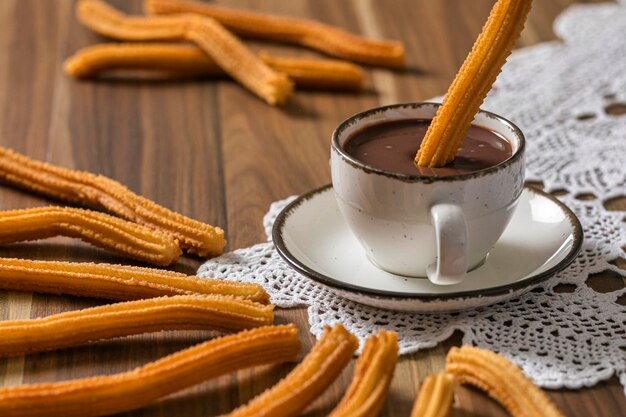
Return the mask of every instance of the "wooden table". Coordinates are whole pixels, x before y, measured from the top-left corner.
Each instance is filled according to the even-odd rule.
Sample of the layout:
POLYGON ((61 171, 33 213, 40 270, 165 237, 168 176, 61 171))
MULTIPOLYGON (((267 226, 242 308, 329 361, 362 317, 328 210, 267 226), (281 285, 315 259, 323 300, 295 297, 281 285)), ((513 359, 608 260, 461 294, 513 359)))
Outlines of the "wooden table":
MULTIPOLYGON (((76 81, 65 76, 60 63, 79 48, 104 40, 79 25, 73 15, 73 1, 1 0, 0 9, 0 144, 49 162, 103 174, 123 182, 133 190, 181 213, 226 228, 230 251, 265 240, 260 220, 271 202, 329 183, 329 137, 337 123, 356 112, 386 103, 419 101, 444 93, 483 24, 494 0, 418 0, 373 1, 297 0, 288 1, 256 0, 222 1, 231 5, 314 18, 374 37, 398 38, 406 42, 409 68, 406 72, 367 71, 367 89, 360 93, 299 92, 286 108, 272 108, 230 81, 76 81)), ((130 337, 71 349, 0 360, 0 384, 5 386, 76 378, 125 371, 205 339, 207 333, 184 331, 130 337)), ((130 414, 134 416, 209 416, 225 413, 278 381, 293 365, 285 365, 240 372, 204 384, 130 414)), ((383 416, 408 416, 419 382, 431 371, 441 369, 447 349, 460 343, 459 333, 437 347, 400 358, 383 416)), ((577 391, 552 391, 550 395, 567 416, 617 416, 626 414, 626 398, 615 378, 591 388, 577 391)), ((102 300, 0 291, 0 319, 30 318, 101 304, 102 300)), ((53 260, 128 262, 72 239, 57 238, 40 242, 3 247, 0 256, 53 260)), ((574 0, 536 1, 519 45, 524 46, 554 38, 551 26, 553 19, 574 0)), ((458 389, 456 416, 505 416, 499 406, 471 389, 458 389)), ((42 206, 51 202, 5 187, 0 187, 0 210, 42 206)), ((311 416, 324 416, 341 396, 351 376, 351 368, 305 414, 311 416)), ((299 325, 307 351, 313 341, 308 329, 305 308, 277 311, 277 323, 294 322, 299 325)), ((624 280, 605 274, 594 280, 601 289, 622 288, 624 280)), ((174 268, 192 275, 201 261, 185 257, 174 268)), ((264 45, 269 50, 298 54, 311 53, 284 46, 264 45)), ((140 1, 114 3, 127 11, 140 12, 140 1)), ((609 207, 625 209, 624 201, 612 201, 609 207)))

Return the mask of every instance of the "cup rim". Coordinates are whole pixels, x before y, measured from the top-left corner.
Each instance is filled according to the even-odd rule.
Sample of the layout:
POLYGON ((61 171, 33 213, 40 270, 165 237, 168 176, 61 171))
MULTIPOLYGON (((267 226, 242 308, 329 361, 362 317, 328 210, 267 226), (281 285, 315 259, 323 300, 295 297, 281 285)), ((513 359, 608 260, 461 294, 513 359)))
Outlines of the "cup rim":
POLYGON ((440 107, 442 103, 432 102, 411 102, 407 103, 401 103, 377 107, 361 112, 354 114, 339 124, 332 134, 331 147, 348 163, 369 173, 373 173, 408 182, 422 182, 429 183, 441 181, 451 181, 464 180, 481 177, 495 172, 515 162, 521 158, 525 149, 525 138, 521 129, 508 119, 491 112, 479 109, 478 113, 483 115, 489 118, 494 119, 511 129, 519 137, 519 145, 511 157, 495 165, 480 170, 457 174, 436 176, 415 174, 405 174, 374 167, 359 160, 348 154, 339 142, 339 138, 346 129, 361 120, 375 114, 397 108, 411 108, 415 109, 427 106, 440 107))

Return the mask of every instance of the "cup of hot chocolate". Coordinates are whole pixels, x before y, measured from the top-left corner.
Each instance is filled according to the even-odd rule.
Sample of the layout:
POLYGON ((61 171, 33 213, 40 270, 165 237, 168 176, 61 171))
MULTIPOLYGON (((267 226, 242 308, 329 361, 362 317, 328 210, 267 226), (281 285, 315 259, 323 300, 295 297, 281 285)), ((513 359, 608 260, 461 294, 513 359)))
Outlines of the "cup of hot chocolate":
POLYGON ((332 182, 339 208, 350 228, 361 244, 370 261, 379 268, 394 274, 410 277, 426 277, 435 284, 446 285, 460 283, 466 273, 482 263, 507 226, 523 189, 524 175, 524 138, 522 132, 511 122, 492 113, 481 111, 476 115, 453 162, 442 168, 418 168, 413 161, 422 139, 439 106, 434 103, 414 103, 387 106, 365 111, 347 119, 333 132, 331 148, 331 166, 332 182))

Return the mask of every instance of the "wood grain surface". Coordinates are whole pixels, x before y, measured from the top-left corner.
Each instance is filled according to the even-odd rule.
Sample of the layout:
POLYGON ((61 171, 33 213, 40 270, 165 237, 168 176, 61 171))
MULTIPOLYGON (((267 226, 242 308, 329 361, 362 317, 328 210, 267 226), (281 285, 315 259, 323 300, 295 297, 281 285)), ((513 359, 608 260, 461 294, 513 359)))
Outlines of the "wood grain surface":
MULTIPOLYGON (((222 0, 218 3, 317 19, 369 36, 398 38, 407 44, 408 71, 367 70, 367 89, 359 93, 299 92, 285 108, 272 108, 232 82, 204 80, 171 81, 162 79, 77 81, 63 75, 61 61, 81 47, 106 41, 76 23, 72 1, 0 0, 0 144, 53 163, 106 175, 122 182, 135 191, 181 213, 226 229, 229 251, 265 240, 261 220, 271 202, 329 183, 329 136, 338 122, 359 111, 386 103, 419 101, 444 93, 482 26, 494 0, 350 0, 222 0)), ((125 371, 210 337, 212 333, 184 331, 135 336, 79 347, 0 361, 0 386, 55 381, 125 371)), ((243 371, 208 382, 126 415, 197 417, 223 414, 277 382, 294 365, 284 365, 243 371)), ((462 342, 460 332, 436 347, 400 358, 383 416, 408 416, 419 382, 430 372, 441 369, 447 349, 462 342)), ((556 390, 549 394, 567 416, 626 416, 626 401, 622 388, 614 378, 593 387, 576 391, 556 390)), ((65 237, 0 248, 0 256, 24 258, 129 263, 124 259, 65 237)), ((101 304, 102 300, 0 291, 0 320, 36 317, 101 304)), ((525 46, 553 39, 552 20, 575 0, 537 0, 518 46, 525 46)), ((505 416, 505 412, 495 403, 471 389, 458 389, 454 416, 505 416)), ((307 417, 326 415, 340 398, 351 377, 351 367, 306 412, 307 417)), ((0 210, 40 206, 52 202, 0 185, 0 210)), ((297 322, 307 351, 312 343, 305 309, 278 310, 276 322, 297 322)), ((625 286, 623 278, 606 273, 594 278, 594 285, 601 291, 625 286)), ((253 48, 306 56, 316 54, 289 46, 249 42, 253 48)), ((192 274, 201 262, 197 258, 183 258, 173 269, 192 274)), ((141 2, 117 0, 111 3, 129 12, 141 12, 141 2)), ((626 209, 623 198, 607 203, 609 209, 626 209)), ((625 269, 623 259, 616 264, 625 269)))

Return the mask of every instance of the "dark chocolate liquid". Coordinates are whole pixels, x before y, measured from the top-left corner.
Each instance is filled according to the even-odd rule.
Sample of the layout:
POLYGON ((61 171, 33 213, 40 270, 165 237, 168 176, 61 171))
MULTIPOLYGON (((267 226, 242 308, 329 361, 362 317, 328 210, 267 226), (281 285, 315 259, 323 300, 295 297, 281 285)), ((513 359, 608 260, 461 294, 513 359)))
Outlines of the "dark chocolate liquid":
POLYGON ((414 119, 387 122, 367 127, 355 133, 346 141, 344 148, 347 153, 362 162, 373 167, 399 173, 414 175, 442 176, 453 175, 478 171, 499 164, 512 156, 512 146, 508 141, 493 131, 473 125, 467 131, 453 162, 443 167, 437 168, 427 168, 417 167, 414 163, 414 158, 431 121, 427 119, 414 119))

